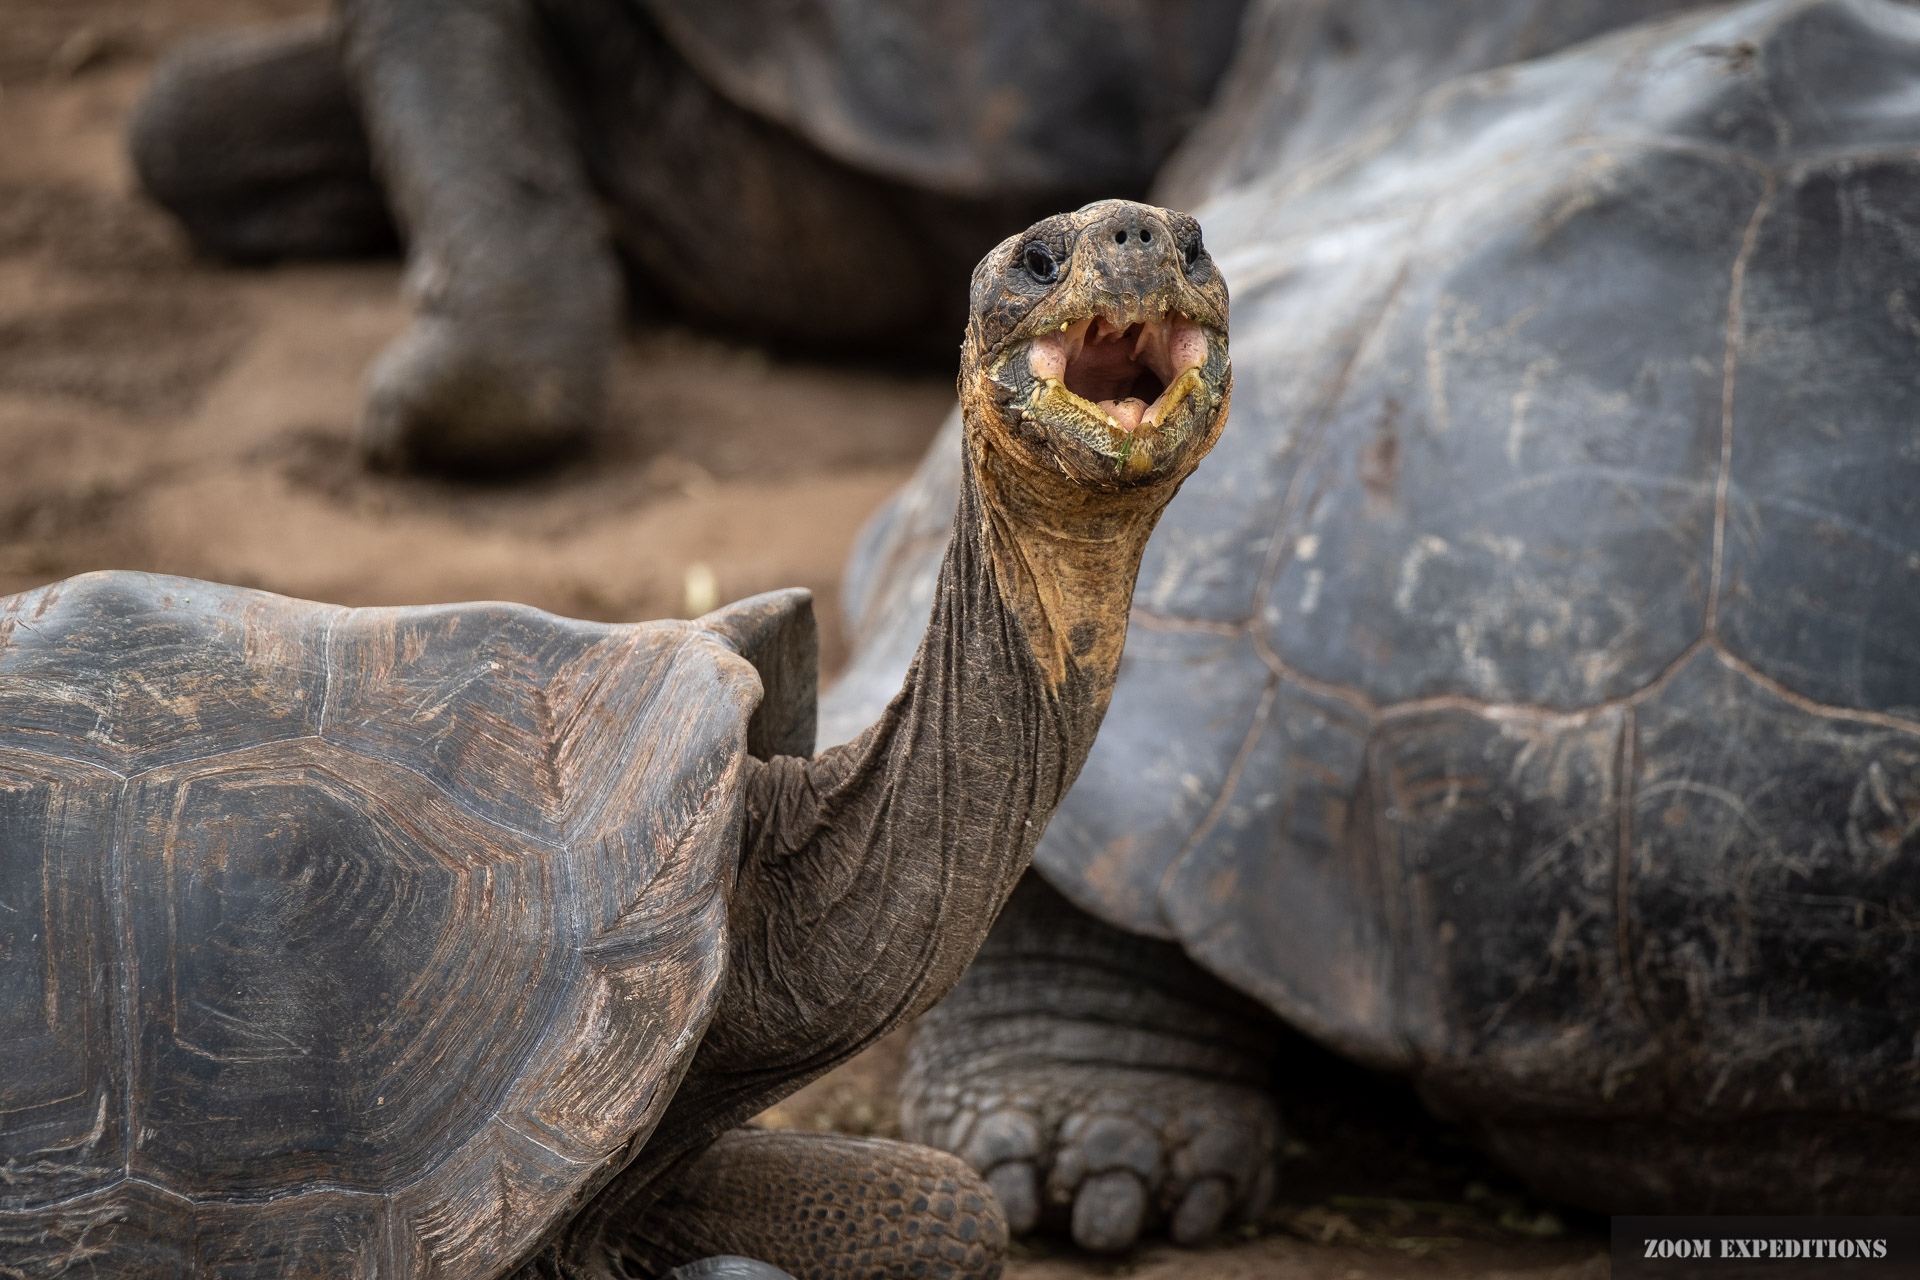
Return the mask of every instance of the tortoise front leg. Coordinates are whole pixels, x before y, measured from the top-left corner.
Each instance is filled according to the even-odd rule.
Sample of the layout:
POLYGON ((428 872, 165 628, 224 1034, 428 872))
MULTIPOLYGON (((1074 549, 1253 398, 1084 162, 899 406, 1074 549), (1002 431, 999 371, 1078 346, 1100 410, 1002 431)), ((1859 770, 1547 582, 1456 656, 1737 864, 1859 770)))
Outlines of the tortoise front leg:
POLYGON ((837 1135, 739 1129, 729 1132, 689 1165, 650 1209, 633 1221, 611 1224, 601 1238, 615 1275, 693 1280, 700 1264, 681 1266, 687 1261, 726 1253, 765 1260, 797 1276, 837 1279, 924 1276, 931 1280, 989 1280, 1000 1273, 1008 1238, 1004 1216, 984 1182, 951 1155, 908 1143, 837 1135))
POLYGON ((482 469, 510 466, 578 441, 598 418, 620 304, 620 280, 533 13, 523 0, 342 0, 346 63, 389 195, 408 240, 407 287, 415 307, 414 323, 376 360, 370 374, 362 446, 376 463, 482 469))
POLYGON ((1145 1231, 1163 1225, 1180 1244, 1197 1244, 1230 1220, 1256 1218, 1271 1195, 1281 1128, 1269 1083, 1280 1030, 1266 1010, 1198 968, 1176 945, 1122 933, 1080 911, 1030 871, 1010 899, 975 962, 949 997, 918 1022, 903 1090, 903 1124, 909 1137, 959 1154, 993 1186, 1016 1233, 1048 1224, 1066 1229, 1083 1248, 1105 1252, 1127 1249, 1145 1231))

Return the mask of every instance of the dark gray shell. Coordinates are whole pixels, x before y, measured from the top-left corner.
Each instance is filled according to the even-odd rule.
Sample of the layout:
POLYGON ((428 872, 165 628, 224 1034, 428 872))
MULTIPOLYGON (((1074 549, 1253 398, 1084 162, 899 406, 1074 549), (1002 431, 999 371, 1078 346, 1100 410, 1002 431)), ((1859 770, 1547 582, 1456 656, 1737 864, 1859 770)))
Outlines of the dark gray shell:
POLYGON ((1244 0, 875 0, 854 4, 809 0, 759 0, 722 4, 699 0, 643 0, 667 37, 708 83, 741 107, 785 125, 831 156, 865 171, 949 195, 1000 198, 1067 191, 1103 194, 1142 191, 1163 159, 1203 111, 1232 53, 1244 0))
MULTIPOLYGON (((1920 1020, 1920 328, 1920 10, 1879 0, 1771 0, 1636 28, 1554 57, 1448 83, 1397 129, 1217 190, 1196 213, 1234 293, 1235 404, 1224 440, 1171 506, 1145 556, 1120 683, 1098 744, 1035 858, 1048 878, 1082 906, 1140 933, 1177 938, 1202 962, 1327 1043, 1372 1063, 1419 1072, 1431 1096, 1478 1115, 1914 1115, 1913 1032, 1920 1020)), ((872 714, 918 632, 956 465, 951 433, 860 544, 847 589, 863 646, 822 713, 829 742, 872 714)))
POLYGON ((1340 150, 1399 134, 1428 92, 1447 80, 1555 53, 1578 42, 1646 20, 1701 7, 1697 0, 1317 0, 1253 0, 1246 13, 1235 56, 1208 113, 1157 178, 1157 198, 1168 206, 1193 210, 1214 194, 1249 184, 1265 185, 1296 176, 1311 180, 1313 171, 1340 150))
MULTIPOLYGON (((762 682, 738 650, 802 649, 811 609, 803 592, 760 598, 699 622, 614 626, 571 621, 512 604, 350 610, 178 578, 94 573, 0 602, 0 1044, 0 1251, 10 1275, 58 1275, 78 1258, 99 1275, 482 1277, 500 1274, 643 1143, 675 1088, 714 1008, 726 956, 726 910, 741 821, 741 769, 762 682)), ((756 728, 810 748, 811 686, 804 679, 756 728)))

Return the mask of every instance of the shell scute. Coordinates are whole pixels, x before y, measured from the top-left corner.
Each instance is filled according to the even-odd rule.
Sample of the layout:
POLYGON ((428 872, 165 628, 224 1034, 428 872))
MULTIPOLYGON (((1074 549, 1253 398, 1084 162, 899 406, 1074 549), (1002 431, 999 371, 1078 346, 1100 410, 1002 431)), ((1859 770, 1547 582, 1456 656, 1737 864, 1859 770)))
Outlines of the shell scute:
POLYGON ((62 847, 101 848, 111 844, 121 779, 89 763, 0 748, 0 850, 12 851, 0 893, 0 1045, 5 1045, 11 1075, 4 1088, 9 1119, 0 1136, 0 1213, 24 1212, 107 1185, 121 1177, 125 1134, 124 1047, 113 1011, 100 1000, 114 927, 107 887, 112 870, 101 861, 60 857, 62 847))
POLYGON ((1920 1001, 1910 977, 1920 968, 1912 941, 1920 913, 1920 731, 1862 721, 1782 697, 1711 654, 1702 654, 1637 711, 1637 751, 1643 762, 1630 802, 1635 855, 1626 867, 1625 890, 1631 923, 1627 956, 1646 1018, 1667 1045, 1665 1068, 1687 1094, 1744 1113, 1824 1108, 1911 1111, 1920 1099, 1912 1058, 1920 1001))
POLYGON ((508 604, 352 611, 178 579, 106 573, 0 601, 0 898, 51 922, 30 967, 6 966, 12 1036, 1 1043, 0 1113, 40 1106, 45 1117, 6 1127, 12 1177, 0 1202, 0 1233, 29 1265, 54 1268, 76 1246, 115 1272, 193 1267, 221 1276, 494 1274, 512 1263, 646 1138, 697 1046, 725 973, 725 909, 739 844, 741 762, 761 683, 747 660, 694 624, 581 624, 508 604))
POLYGON ((173 762, 316 732, 325 695, 324 627, 339 607, 298 602, 220 585, 144 575, 103 573, 86 575, 0 601, 0 655, 7 677, 0 685, 0 745, 92 762, 124 775, 173 762))
POLYGON ((1395 720, 1376 735, 1368 767, 1373 812, 1380 815, 1376 847, 1389 887, 1383 894, 1394 958, 1394 1020, 1409 1063, 1430 1064, 1435 1086, 1471 1092, 1477 1102, 1499 1093, 1508 1109, 1572 1092, 1627 1107, 1646 1102, 1659 1074, 1634 1070, 1659 1050, 1637 1004, 1621 942, 1617 873, 1621 840, 1622 745, 1631 717, 1620 707, 1576 721, 1496 721, 1464 708, 1442 708, 1395 720))
POLYGON ((1168 865, 1161 881, 1161 910, 1190 951, 1205 962, 1261 975, 1252 993, 1331 1045, 1378 1065, 1390 1065, 1403 1050, 1394 1030, 1399 996, 1393 985, 1393 940, 1374 906, 1383 893, 1381 868, 1368 838, 1370 721, 1348 702, 1282 678, 1262 688, 1227 780, 1215 794, 1206 824, 1168 865), (1293 855, 1284 860, 1267 856, 1275 840, 1283 840, 1293 855))
POLYGON ((497 1108, 546 1026, 546 1012, 572 975, 551 944, 565 926, 553 918, 565 897, 556 876, 564 853, 480 821, 416 775, 318 741, 273 746, 145 774, 130 791, 123 861, 141 1046, 130 1171, 190 1196, 261 1195, 309 1182, 374 1192, 417 1179, 437 1161, 448 1110, 497 1108))
POLYGON ((1745 269, 1740 325, 1741 353, 1732 395, 1733 446, 1719 627, 1732 651, 1809 699, 1847 708, 1896 712, 1920 725, 1920 664, 1913 659, 1920 628, 1920 436, 1889 446, 1883 424, 1920 422, 1920 388, 1913 376, 1920 332, 1920 164, 1876 156, 1792 176, 1776 194, 1745 269))

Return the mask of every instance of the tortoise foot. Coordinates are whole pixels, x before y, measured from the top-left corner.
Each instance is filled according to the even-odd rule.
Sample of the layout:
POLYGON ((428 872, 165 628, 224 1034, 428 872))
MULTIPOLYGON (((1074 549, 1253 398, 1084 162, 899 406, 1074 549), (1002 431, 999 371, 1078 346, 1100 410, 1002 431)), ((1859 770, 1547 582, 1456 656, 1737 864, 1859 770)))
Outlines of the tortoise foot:
MULTIPOLYGON (((725 1135, 685 1171, 659 1201, 609 1245, 616 1258, 614 1273, 637 1277, 705 1275, 686 1261, 726 1254, 761 1260, 802 1280, 849 1280, 877 1276, 939 1280, 993 1280, 1001 1274, 1008 1238, 1004 1217, 982 1180, 952 1155, 907 1143, 838 1135, 740 1129, 725 1135)), ((732 1280, 733 1272, 719 1270, 712 1275, 732 1280)))
POLYGON ((422 314, 379 355, 369 372, 360 446, 370 465, 383 469, 494 473, 543 464, 585 442, 598 420, 613 339, 611 271, 605 280, 590 283, 585 296, 605 300, 606 306, 584 308, 562 301, 557 309, 581 314, 518 316, 511 304, 474 303, 453 314, 422 314))
POLYGON ((373 465, 445 471, 510 471, 541 462, 583 441, 597 422, 622 305, 620 275, 580 151, 578 130, 540 39, 537 7, 512 1, 425 6, 401 0, 366 0, 341 7, 345 62, 397 217, 408 228, 407 294, 415 309, 414 323, 378 356, 368 376, 361 445, 373 465))
POLYGON ((1164 1228, 1178 1244, 1203 1243, 1227 1222, 1255 1217, 1272 1194, 1271 1156, 1281 1132, 1277 1112, 1264 1092, 1200 1079, 1182 1073, 1063 1063, 1039 1071, 980 1071, 964 1082, 916 1081, 923 1136, 941 1135, 984 1177, 1005 1206, 1011 1231, 1026 1232, 1047 1224, 1068 1226, 1076 1245, 1094 1252, 1124 1252, 1147 1230, 1164 1228))
POLYGON ((903 1117, 909 1137, 960 1155, 992 1185, 1016 1234, 1044 1226, 1069 1229, 1080 1247, 1104 1253, 1128 1249, 1145 1230, 1165 1229, 1179 1244, 1199 1244, 1228 1222, 1256 1217, 1271 1196, 1282 1125, 1266 1084, 1275 1028, 1270 1016, 1198 969, 1176 947, 1118 933, 1079 912, 1031 874, 1014 895, 977 960, 957 989, 918 1025, 903 1091, 903 1117))

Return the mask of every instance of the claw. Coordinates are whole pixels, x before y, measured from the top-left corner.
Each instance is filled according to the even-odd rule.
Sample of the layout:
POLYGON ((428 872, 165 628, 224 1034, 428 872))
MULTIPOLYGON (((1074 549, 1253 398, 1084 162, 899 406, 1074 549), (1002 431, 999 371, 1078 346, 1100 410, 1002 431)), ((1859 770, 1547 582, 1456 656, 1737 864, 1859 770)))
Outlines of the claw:
POLYGON ((1225 1180, 1218 1177, 1209 1177, 1199 1181, 1190 1188, 1175 1212, 1169 1229, 1175 1241, 1184 1246, 1200 1245, 1220 1228, 1232 1205, 1232 1193, 1225 1180))
POLYGON ((1147 1199, 1144 1185, 1138 1176, 1124 1169, 1095 1175, 1084 1182, 1074 1203, 1072 1218, 1072 1235, 1077 1245, 1092 1252, 1120 1252, 1132 1246, 1144 1226, 1147 1199))
POLYGON ((993 1190, 1006 1213, 1009 1230, 1017 1235, 1032 1231, 1039 1224, 1040 1206, 1037 1174, 1032 1164, 1024 1160, 999 1165, 986 1175, 986 1181, 993 1190))

